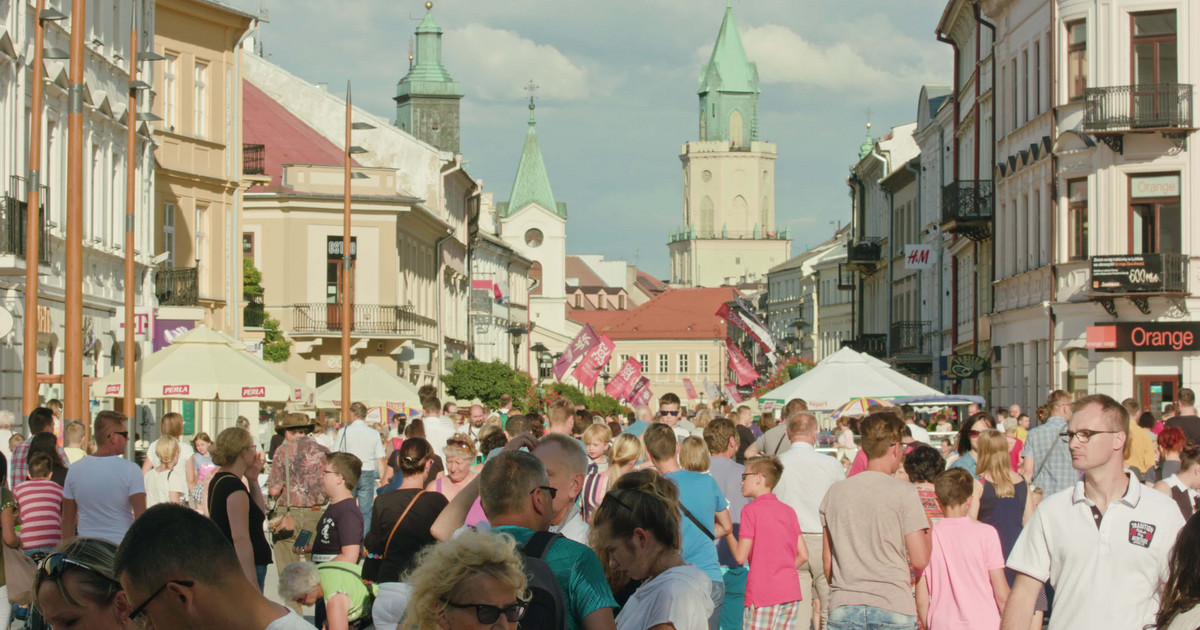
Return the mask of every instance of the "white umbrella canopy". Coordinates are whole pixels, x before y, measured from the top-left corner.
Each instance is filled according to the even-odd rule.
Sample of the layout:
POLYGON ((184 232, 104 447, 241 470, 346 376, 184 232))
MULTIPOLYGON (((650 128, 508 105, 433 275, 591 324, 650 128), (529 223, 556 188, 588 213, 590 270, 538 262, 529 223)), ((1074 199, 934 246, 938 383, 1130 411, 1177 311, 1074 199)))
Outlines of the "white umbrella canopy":
POLYGON ((878 398, 891 398, 907 396, 940 395, 938 391, 893 370, 884 362, 874 357, 843 347, 800 376, 761 396, 759 400, 768 399, 786 401, 797 397, 806 401, 810 410, 817 411, 831 410, 852 399, 865 397, 878 398))
MULTIPOLYGON (((352 402, 361 402, 368 407, 420 408, 420 399, 416 386, 375 364, 367 363, 353 369, 350 374, 352 402)), ((341 407, 342 380, 341 376, 316 389, 314 405, 320 409, 335 409, 341 407)))
MULTIPOLYGON (((313 389, 276 367, 235 346, 231 338, 202 325, 177 337, 171 345, 135 363, 135 374, 138 398, 306 403, 312 401, 313 389)), ((124 396, 124 371, 118 370, 92 383, 92 396, 115 398, 124 396)))

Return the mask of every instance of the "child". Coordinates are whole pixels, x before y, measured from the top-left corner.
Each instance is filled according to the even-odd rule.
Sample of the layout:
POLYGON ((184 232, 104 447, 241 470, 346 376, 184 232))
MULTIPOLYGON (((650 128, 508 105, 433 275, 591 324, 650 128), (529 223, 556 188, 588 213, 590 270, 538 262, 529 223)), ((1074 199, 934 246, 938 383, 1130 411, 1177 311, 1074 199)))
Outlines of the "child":
POLYGON ((63 488, 50 480, 53 470, 52 458, 43 453, 35 453, 30 458, 28 464, 28 479, 18 484, 14 489, 13 494, 20 507, 21 528, 20 532, 21 548, 30 556, 36 553, 50 553, 61 540, 61 515, 63 496, 63 488))
POLYGON ((68 463, 73 464, 87 455, 87 452, 83 448, 86 430, 82 422, 78 421, 73 421, 65 428, 66 434, 64 451, 68 457, 68 463))
POLYGON ((611 429, 605 424, 594 423, 590 425, 583 431, 582 438, 589 460, 588 473, 603 473, 607 471, 609 464, 608 450, 613 437, 611 429))
POLYGON ((965 469, 951 469, 939 474, 934 480, 935 492, 945 516, 933 527, 931 559, 917 586, 918 615, 929 630, 968 628, 975 630, 994 630, 1000 628, 1001 614, 1009 593, 1009 588, 1003 571, 1005 562, 998 533, 993 527, 970 518, 969 512, 972 501, 973 479, 965 469))
POLYGON ((742 509, 739 540, 731 533, 726 536, 732 554, 739 565, 750 561, 744 600, 743 628, 789 630, 794 626, 802 597, 798 569, 808 561, 808 553, 795 511, 771 493, 784 469, 776 457, 760 457, 748 461, 742 476, 742 495, 754 499, 742 509))

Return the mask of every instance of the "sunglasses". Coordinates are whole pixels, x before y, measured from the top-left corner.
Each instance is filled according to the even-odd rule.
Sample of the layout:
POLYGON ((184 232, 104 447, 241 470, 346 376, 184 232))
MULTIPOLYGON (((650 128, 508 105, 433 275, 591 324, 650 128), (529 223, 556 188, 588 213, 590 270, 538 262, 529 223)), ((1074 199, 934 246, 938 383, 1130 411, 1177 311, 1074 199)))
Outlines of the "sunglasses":
POLYGON ((96 574, 111 580, 107 575, 93 567, 81 562, 70 559, 64 552, 55 552, 43 558, 37 567, 37 578, 42 579, 57 580, 62 576, 68 566, 74 566, 96 574))
POLYGON ((679 410, 669 411, 664 410, 660 410, 660 415, 667 416, 677 416, 681 413, 679 410))
POLYGON ((488 625, 493 624, 498 620, 502 613, 507 621, 513 623, 520 621, 526 612, 528 602, 518 601, 503 608, 491 605, 458 603, 446 601, 447 605, 454 608, 467 609, 474 608, 477 621, 482 624, 488 625))
POLYGON ((539 486, 531 490, 530 494, 535 493, 540 490, 545 490, 549 495, 552 501, 555 499, 558 491, 556 488, 549 486, 539 486))
POLYGON ((457 446, 470 449, 472 445, 465 441, 458 439, 452 439, 447 439, 446 446, 457 446))
POLYGON ((129 615, 129 619, 136 622, 146 613, 146 609, 151 602, 165 591, 170 584, 176 584, 188 587, 194 586, 194 581, 178 580, 168 580, 151 595, 138 606, 133 609, 129 615))

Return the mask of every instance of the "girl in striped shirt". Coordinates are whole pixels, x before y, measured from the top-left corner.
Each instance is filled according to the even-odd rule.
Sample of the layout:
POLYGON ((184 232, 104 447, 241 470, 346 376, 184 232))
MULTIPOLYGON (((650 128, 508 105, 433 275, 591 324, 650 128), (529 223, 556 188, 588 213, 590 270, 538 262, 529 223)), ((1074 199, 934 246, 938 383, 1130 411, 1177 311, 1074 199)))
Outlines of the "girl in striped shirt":
POLYGON ((50 479, 53 469, 53 463, 50 457, 43 453, 35 453, 30 457, 28 465, 29 479, 18 484, 13 492, 17 502, 21 525, 20 535, 22 548, 27 555, 51 552, 61 540, 61 513, 63 497, 63 488, 50 479))

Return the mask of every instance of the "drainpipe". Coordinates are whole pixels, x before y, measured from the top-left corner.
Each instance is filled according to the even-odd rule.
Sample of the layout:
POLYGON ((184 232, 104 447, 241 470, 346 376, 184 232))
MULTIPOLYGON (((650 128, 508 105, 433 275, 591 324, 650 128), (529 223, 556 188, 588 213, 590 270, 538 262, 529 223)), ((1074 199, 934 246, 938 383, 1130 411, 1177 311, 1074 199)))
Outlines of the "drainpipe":
MULTIPOLYGON (((1058 156, 1052 149, 1051 154, 1051 204, 1052 219, 1050 223, 1050 293, 1049 302, 1047 362, 1049 371, 1048 380, 1050 392, 1058 389, 1056 381, 1056 365, 1057 354, 1055 347, 1057 317, 1052 306, 1057 300, 1057 259, 1058 244, 1056 236, 1058 220, 1058 156)), ((1057 107, 1054 103, 1057 95, 1057 76, 1055 63, 1048 63, 1050 88, 1048 98, 1051 102, 1051 113, 1050 122, 1052 143, 1057 137, 1057 107)), ((1048 50, 1052 51, 1056 50, 1055 26, 1057 18, 1055 3, 1050 3, 1051 25, 1048 50)))
MULTIPOLYGON (((976 23, 990 30, 992 43, 992 59, 991 80, 992 102, 990 157, 988 180, 993 181, 996 161, 996 75, 995 52, 996 30, 995 25, 983 18, 979 1, 976 0, 973 6, 976 23)), ((992 205, 993 237, 989 248, 991 261, 986 287, 989 292, 989 309, 994 311, 994 288, 996 260, 995 240, 994 236, 996 220, 995 186, 993 182, 990 198, 992 205)), ((981 76, 977 76, 976 87, 976 144, 977 178, 978 176, 979 131, 981 107, 979 100, 981 76)), ((976 62, 976 71, 978 75, 981 71, 983 62, 978 53, 981 49, 980 31, 977 25, 976 45, 977 49, 976 62)), ((978 317, 976 317, 976 339, 975 344, 978 349, 978 317)), ((976 294, 975 304, 978 305, 978 294, 976 294)))
MULTIPOLYGON (((921 168, 918 157, 918 164, 914 165, 911 161, 905 164, 905 169, 914 176, 915 196, 915 206, 919 217, 922 209, 921 176, 921 168)), ((917 285, 916 291, 918 312, 923 314, 923 285, 922 280, 923 274, 923 270, 918 269, 916 273, 917 285)), ((924 342, 923 336, 919 336, 917 341, 919 341, 918 350, 922 349, 924 342)), ((924 335, 920 331, 918 324, 918 335, 924 335)), ((932 367, 930 372, 933 373, 932 367)))
POLYGON ((436 306, 437 310, 437 345, 436 349, 438 357, 437 364, 438 371, 437 376, 437 386, 440 398, 443 394, 440 377, 444 372, 444 350, 445 346, 443 328, 443 297, 444 291, 442 290, 443 266, 444 257, 443 252, 443 244, 454 237, 454 228, 446 228, 446 235, 435 243, 437 276, 435 280, 435 286, 437 298, 436 306))
MULTIPOLYGON (((960 55, 960 51, 956 42, 940 33, 937 33, 937 41, 948 44, 953 48, 954 62, 953 64, 954 72, 952 102, 953 104, 953 121, 955 132, 957 132, 958 125, 960 120, 960 101, 959 97, 960 85, 959 75, 960 55)), ((958 159, 959 143, 956 133, 955 134, 953 148, 953 161, 952 166, 953 180, 957 181, 959 177, 959 163, 958 159)))
MULTIPOLYGON (((953 92, 952 96, 953 112, 952 178, 956 183, 959 179, 959 142, 957 131, 961 119, 960 110, 960 91, 961 87, 960 74, 961 55, 957 42, 938 31, 935 38, 940 42, 948 44, 952 47, 954 56, 953 69, 953 92)), ((951 353, 958 342, 957 314, 958 310, 957 302, 958 294, 957 282, 958 272, 958 257, 952 257, 951 280, 951 353)), ((959 387, 959 382, 955 381, 952 388, 952 393, 958 393, 959 387)))
MULTIPOLYGON (((940 357, 943 351, 945 319, 944 314, 944 309, 942 305, 943 289, 945 285, 945 267, 944 263, 945 253, 944 241, 940 227, 940 221, 935 221, 937 233, 936 244, 938 253, 937 282, 936 292, 938 298, 934 301, 937 305, 937 357, 940 363, 940 357)), ((945 171, 944 166, 944 155, 946 148, 944 127, 939 126, 938 173, 937 187, 940 192, 944 180, 945 171)), ((941 217, 940 209, 935 208, 936 216, 941 217)), ((938 380, 943 380, 940 375, 938 380)))
POLYGON ((891 236, 892 218, 892 195, 882 184, 883 180, 887 177, 890 171, 890 159, 879 152, 878 145, 873 143, 870 155, 881 162, 881 176, 875 183, 883 193, 888 196, 888 211, 886 216, 887 222, 888 250, 886 260, 888 267, 888 282, 885 288, 886 302, 884 310, 884 326, 887 346, 884 353, 890 351, 890 326, 892 314, 892 269, 891 260, 893 245, 891 236))
MULTIPOLYGON (((852 168, 847 184, 851 188, 852 206, 852 222, 851 233, 855 234, 862 230, 862 199, 865 191, 861 180, 852 168)), ((861 275, 855 271, 855 293, 851 301, 851 340, 855 339, 855 325, 857 321, 857 331, 862 331, 862 288, 861 275)), ((854 240, 850 237, 847 241, 848 248, 853 245, 854 240)))
MULTIPOLYGON (((242 44, 251 36, 257 33, 259 23, 257 19, 252 21, 250 27, 240 37, 234 46, 235 62, 233 89, 242 94, 242 44)), ((232 327, 234 337, 239 340, 242 330, 243 320, 235 314, 242 309, 237 308, 244 296, 238 294, 231 288, 239 283, 234 280, 227 296, 229 308, 226 309, 226 325, 232 327)), ((235 136, 235 148, 241 156, 242 128, 242 98, 234 98, 233 103, 233 120, 237 122, 232 126, 235 136)), ((233 274, 241 275, 241 253, 237 248, 229 247, 229 257, 226 263, 227 269, 226 278, 234 278, 233 274)), ((240 238, 242 210, 241 205, 242 197, 239 190, 234 190, 233 220, 238 222, 237 230, 233 235, 235 239, 240 238)), ((238 188, 245 162, 231 165, 237 178, 232 177, 233 173, 229 173, 230 178, 239 180, 238 188)), ((136 52, 131 51, 131 60, 136 60, 136 52)), ((132 148, 128 153, 132 155, 132 148)))

